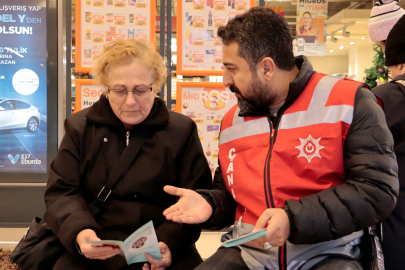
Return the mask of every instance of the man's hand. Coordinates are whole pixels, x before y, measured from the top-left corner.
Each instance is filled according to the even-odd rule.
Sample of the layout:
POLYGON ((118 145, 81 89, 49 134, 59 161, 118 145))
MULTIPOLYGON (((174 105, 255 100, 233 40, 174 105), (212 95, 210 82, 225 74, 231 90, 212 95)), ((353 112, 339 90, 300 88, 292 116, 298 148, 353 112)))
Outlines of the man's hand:
POLYGON ((99 241, 102 239, 99 239, 94 231, 90 229, 85 229, 80 232, 77 236, 76 241, 79 246, 81 251, 86 258, 91 259, 95 259, 104 260, 114 256, 120 253, 121 251, 119 247, 113 246, 105 246, 95 247, 85 242, 88 241, 99 241))
POLYGON ((159 242, 159 246, 162 258, 161 260, 155 258, 149 254, 145 254, 146 259, 148 260, 151 265, 151 268, 146 262, 142 268, 142 270, 164 270, 171 265, 172 261, 171 253, 167 245, 163 242, 159 242))
POLYGON ((252 232, 255 232, 265 228, 267 224, 267 236, 264 236, 246 243, 245 244, 257 247, 263 248, 265 243, 267 242, 274 247, 282 246, 288 238, 290 233, 290 224, 288 216, 284 209, 277 208, 273 208, 269 209, 266 209, 257 221, 255 228, 252 232))
POLYGON ((203 223, 209 219, 212 213, 212 208, 210 204, 199 194, 195 191, 166 185, 164 188, 164 191, 172 195, 179 196, 180 198, 178 202, 167 209, 163 213, 167 219, 176 222, 181 223, 196 224, 203 223))

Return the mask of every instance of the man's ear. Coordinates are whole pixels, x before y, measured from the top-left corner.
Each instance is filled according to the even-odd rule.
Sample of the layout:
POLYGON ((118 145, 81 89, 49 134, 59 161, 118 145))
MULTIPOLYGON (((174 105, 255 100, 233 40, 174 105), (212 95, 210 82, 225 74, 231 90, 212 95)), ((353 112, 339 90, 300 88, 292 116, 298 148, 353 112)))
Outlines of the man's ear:
POLYGON ((265 80, 269 80, 273 77, 275 70, 276 67, 274 62, 272 58, 268 57, 264 57, 260 62, 258 66, 258 74, 263 74, 265 80))

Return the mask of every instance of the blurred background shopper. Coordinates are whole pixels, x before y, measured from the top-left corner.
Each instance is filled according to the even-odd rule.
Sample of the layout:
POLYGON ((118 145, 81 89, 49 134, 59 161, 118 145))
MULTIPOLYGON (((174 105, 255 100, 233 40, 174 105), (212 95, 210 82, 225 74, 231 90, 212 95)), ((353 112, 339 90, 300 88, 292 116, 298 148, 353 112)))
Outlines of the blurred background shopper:
POLYGON ((375 5, 371 11, 369 23, 368 28, 370 37, 372 41, 378 44, 382 47, 383 52, 385 52, 385 44, 388 35, 391 29, 402 16, 405 15, 405 10, 396 4, 398 4, 399 0, 378 0, 375 5))
POLYGON ((383 108, 387 121, 388 126, 394 137, 394 149, 398 162, 398 173, 400 185, 400 189, 397 203, 392 213, 383 223, 383 239, 382 243, 385 259, 385 266, 387 270, 402 270, 405 266, 405 258, 404 254, 405 250, 405 14, 395 25, 389 33, 385 46, 385 64, 390 71, 393 79, 389 82, 376 87, 371 90, 375 94, 383 108))

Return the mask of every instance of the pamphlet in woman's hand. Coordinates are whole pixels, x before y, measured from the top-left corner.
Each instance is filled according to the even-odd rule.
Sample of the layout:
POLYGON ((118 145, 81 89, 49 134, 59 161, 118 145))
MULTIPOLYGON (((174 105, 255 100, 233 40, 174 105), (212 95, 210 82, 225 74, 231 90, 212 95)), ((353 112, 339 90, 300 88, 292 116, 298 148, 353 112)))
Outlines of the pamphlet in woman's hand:
POLYGON ((255 239, 268 235, 266 229, 263 229, 256 232, 247 234, 236 238, 225 241, 222 245, 225 247, 231 247, 242 244, 255 239))
POLYGON ((94 246, 119 246, 121 250, 120 256, 121 255, 125 257, 128 265, 133 263, 140 262, 147 262, 145 255, 147 253, 157 259, 162 259, 162 258, 157 238, 152 221, 151 220, 129 236, 124 242, 120 241, 112 240, 90 241, 85 241, 94 246))

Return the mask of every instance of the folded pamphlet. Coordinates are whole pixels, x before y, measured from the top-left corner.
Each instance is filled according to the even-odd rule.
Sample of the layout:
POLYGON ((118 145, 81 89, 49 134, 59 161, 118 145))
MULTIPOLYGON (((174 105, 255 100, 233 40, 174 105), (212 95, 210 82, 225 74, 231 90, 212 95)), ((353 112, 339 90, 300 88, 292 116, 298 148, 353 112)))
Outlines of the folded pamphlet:
POLYGON ((128 265, 139 262, 147 262, 145 255, 147 253, 157 259, 162 259, 162 258, 157 238, 152 221, 150 221, 144 225, 134 232, 124 241, 109 240, 93 241, 85 241, 94 246, 119 246, 121 250, 120 256, 121 255, 125 257, 128 265))
POLYGON ((268 235, 266 229, 263 229, 256 232, 247 234, 233 239, 228 240, 222 243, 223 246, 229 248, 227 247, 231 247, 242 244, 255 239, 268 235))

